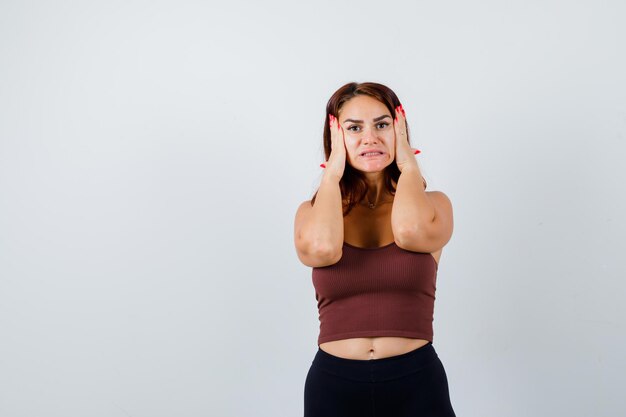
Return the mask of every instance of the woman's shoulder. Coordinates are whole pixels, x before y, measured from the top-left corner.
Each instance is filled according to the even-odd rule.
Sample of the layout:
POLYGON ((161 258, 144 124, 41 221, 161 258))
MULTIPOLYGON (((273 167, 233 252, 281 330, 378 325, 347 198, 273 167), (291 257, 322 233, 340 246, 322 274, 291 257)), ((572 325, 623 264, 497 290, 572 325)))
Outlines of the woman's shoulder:
POLYGON ((310 210, 313 206, 311 202, 313 200, 306 200, 299 204, 299 205, 296 210, 296 219, 297 219, 310 210))
POLYGON ((310 207, 312 207, 313 206, 312 201, 312 199, 308 199, 310 200, 306 200, 300 203, 298 207, 298 211, 303 208, 310 207))
MULTIPOLYGON (((313 199, 309 199, 302 202, 298 207, 298 211, 300 211, 302 209, 313 207, 314 203, 313 199)), ((347 199, 343 199, 342 202, 343 205, 345 205, 349 203, 349 200, 347 199)))
POLYGON ((443 214, 447 213, 449 217, 452 217, 453 206, 451 201, 449 197, 445 193, 441 191, 427 191, 426 194, 428 198, 438 212, 438 213, 443 214))
POLYGON ((447 201, 449 204, 450 200, 449 198, 443 191, 437 190, 433 191, 426 191, 427 196, 434 199, 447 201))

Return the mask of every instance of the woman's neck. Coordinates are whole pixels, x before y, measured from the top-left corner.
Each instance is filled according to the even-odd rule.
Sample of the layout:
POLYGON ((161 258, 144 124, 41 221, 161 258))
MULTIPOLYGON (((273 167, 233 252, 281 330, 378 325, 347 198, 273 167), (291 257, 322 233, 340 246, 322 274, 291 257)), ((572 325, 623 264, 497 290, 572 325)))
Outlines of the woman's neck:
POLYGON ((384 181, 384 176, 382 172, 376 173, 365 173, 365 178, 368 188, 366 195, 367 203, 376 205, 382 202, 388 200, 391 195, 387 192, 384 181))

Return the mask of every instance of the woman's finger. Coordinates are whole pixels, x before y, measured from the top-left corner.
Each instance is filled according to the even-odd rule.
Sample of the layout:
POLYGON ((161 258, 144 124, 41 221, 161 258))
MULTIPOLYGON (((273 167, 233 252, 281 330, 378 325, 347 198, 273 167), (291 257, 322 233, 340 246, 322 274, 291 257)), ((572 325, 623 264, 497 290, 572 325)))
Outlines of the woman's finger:
POLYGON ((338 153, 343 153, 345 150, 345 144, 343 132, 338 120, 332 113, 329 117, 331 117, 331 123, 330 127, 331 133, 331 151, 335 150, 334 151, 338 153))
POLYGON ((323 168, 327 168, 340 177, 342 176, 345 168, 346 152, 344 134, 343 130, 337 118, 333 114, 329 114, 329 125, 331 137, 331 151, 327 161, 320 165, 323 168))
POLYGON ((403 132, 405 128, 405 120, 403 112, 401 105, 396 107, 395 112, 396 114, 394 126, 395 129, 396 139, 400 138, 403 136, 403 132))

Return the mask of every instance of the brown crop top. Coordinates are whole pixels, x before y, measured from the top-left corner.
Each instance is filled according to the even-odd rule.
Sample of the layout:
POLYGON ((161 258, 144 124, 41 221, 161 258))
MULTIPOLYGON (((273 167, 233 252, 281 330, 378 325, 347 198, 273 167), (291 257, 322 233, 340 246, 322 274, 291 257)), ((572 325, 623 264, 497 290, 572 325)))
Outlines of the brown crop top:
POLYGON ((433 318, 438 264, 430 253, 414 252, 402 249, 393 243, 377 248, 360 248, 344 242, 342 258, 333 265, 312 268, 312 277, 319 313, 320 329, 318 345, 325 342, 350 338, 388 336, 415 338, 433 341, 433 318))

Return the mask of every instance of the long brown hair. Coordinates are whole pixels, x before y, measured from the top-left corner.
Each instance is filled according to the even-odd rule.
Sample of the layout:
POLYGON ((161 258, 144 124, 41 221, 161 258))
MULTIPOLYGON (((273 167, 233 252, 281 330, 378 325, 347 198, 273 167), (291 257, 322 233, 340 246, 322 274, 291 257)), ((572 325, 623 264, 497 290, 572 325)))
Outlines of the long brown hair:
MULTIPOLYGON (((323 140, 325 160, 329 159, 331 151, 331 136, 329 119, 328 115, 331 114, 338 118, 339 111, 348 100, 360 95, 367 95, 379 101, 387 107, 393 117, 396 117, 395 108, 401 104, 395 93, 389 88, 382 84, 371 82, 358 83, 352 82, 341 87, 332 95, 327 104, 324 126, 323 140)), ((366 196, 368 188, 364 174, 351 166, 346 160, 344 172, 339 184, 342 198, 343 216, 347 215, 357 203, 363 200, 366 196)), ((384 177, 384 185, 388 192, 395 196, 396 186, 400 173, 394 158, 393 163, 386 167, 383 173, 384 177)), ((319 188, 311 199, 311 205, 314 204, 319 188)), ((407 139, 410 145, 410 135, 407 123, 407 139)), ((422 178, 426 190, 427 182, 422 178)))

